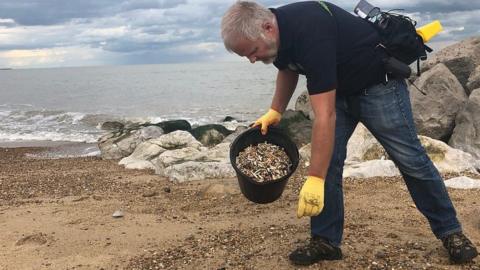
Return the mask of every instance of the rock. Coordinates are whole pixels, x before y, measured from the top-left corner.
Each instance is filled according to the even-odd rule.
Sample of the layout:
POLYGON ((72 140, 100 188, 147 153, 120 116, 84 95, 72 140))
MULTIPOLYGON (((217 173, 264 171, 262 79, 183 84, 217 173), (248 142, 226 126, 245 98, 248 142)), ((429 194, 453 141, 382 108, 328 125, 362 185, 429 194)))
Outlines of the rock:
POLYGON ((230 143, 223 143, 223 142, 207 150, 205 154, 205 161, 216 161, 228 163, 229 161, 230 147, 230 143))
MULTIPOLYGON (((356 128, 349 141, 347 145, 347 157, 345 163, 349 164, 353 164, 366 161, 373 160, 381 160, 388 159, 388 155, 384 149, 381 145, 365 127, 363 124, 359 123, 356 128)), ((300 155, 303 160, 308 163, 310 159, 311 151, 311 144, 307 144, 299 150, 300 155)))
POLYGON ((132 153, 136 144, 134 144, 132 138, 129 138, 130 134, 129 133, 123 134, 117 137, 116 134, 107 134, 101 137, 100 137, 99 141, 98 146, 101 152, 101 157, 104 159, 120 159, 129 155, 132 153), (121 144, 117 144, 117 141, 121 141, 124 138, 129 141, 121 144))
POLYGON ((314 118, 314 113, 313 113, 310 101, 309 95, 307 90, 305 91, 303 91, 297 99, 295 105, 295 111, 299 111, 303 113, 308 119, 313 120, 314 118))
POLYGON ((167 150, 158 145, 153 143, 149 141, 145 141, 147 142, 143 142, 137 146, 135 150, 129 157, 135 159, 146 160, 150 160, 154 158, 167 150))
POLYGON ((460 177, 452 178, 445 181, 445 185, 448 187, 458 189, 480 189, 480 180, 476 179, 469 178, 469 177, 462 176, 460 177))
POLYGON ((228 130, 225 126, 215 124, 211 124, 209 125, 205 125, 197 127, 191 130, 191 134, 199 141, 204 145, 208 146, 212 146, 217 144, 219 143, 227 136, 232 132, 228 130))
POLYGON ((159 137, 165 133, 163 129, 161 127, 155 126, 145 126, 147 127, 140 128, 138 132, 138 137, 143 141, 159 137))
MULTIPOLYGON (((162 170, 167 167, 172 165, 177 164, 183 163, 187 161, 191 161, 204 160, 205 154, 193 147, 186 147, 184 148, 178 149, 165 151, 152 161, 154 165, 162 170)), ((158 174, 158 169, 157 172, 158 174)))
POLYGON ((170 193, 171 191, 170 187, 166 187, 162 189, 164 190, 163 191, 166 193, 170 193))
POLYGON ((306 118, 302 112, 290 110, 284 111, 284 113, 278 127, 283 128, 286 132, 289 137, 293 140, 298 147, 301 147, 309 143, 311 139, 312 125, 312 121, 306 118))
POLYGON ((133 152, 138 145, 144 141, 161 136, 163 134, 163 130, 161 128, 154 126, 145 126, 137 124, 133 124, 128 128, 126 128, 120 131, 116 131, 106 135, 102 136, 99 140, 98 146, 101 152, 102 158, 107 159, 119 159, 128 156, 133 153, 133 152))
POLYGON ((222 196, 239 194, 240 192, 238 185, 230 184, 228 184, 230 185, 214 183, 216 184, 211 184, 204 189, 201 193, 203 198, 206 198, 214 196, 222 196))
POLYGON ((162 153, 167 150, 161 147, 156 144, 151 143, 150 141, 146 141, 137 146, 133 153, 131 155, 120 160, 119 165, 125 165, 126 168, 145 169, 149 168, 154 170, 154 165, 149 161, 155 158, 162 153))
POLYGON ((471 94, 467 102, 465 107, 458 115, 456 119, 456 126, 453 132, 453 134, 449 141, 449 145, 455 148, 460 149, 473 155, 476 159, 480 159, 480 89, 475 89, 471 94))
POLYGON ((350 165, 346 165, 344 168, 343 177, 368 178, 370 177, 385 176, 399 176, 400 173, 394 163, 390 160, 372 160, 354 164, 350 165))
POLYGON ((156 168, 154 164, 150 161, 144 160, 140 160, 130 159, 124 164, 123 164, 126 169, 134 169, 141 170, 148 169, 155 170, 156 168))
POLYGON ((468 80, 466 87, 467 94, 470 95, 472 91, 478 88, 480 88, 480 64, 479 67, 478 65, 474 71, 473 71, 468 80))
POLYGON ((235 139, 237 137, 242 133, 248 129, 248 127, 246 126, 238 126, 233 133, 232 133, 223 139, 222 143, 232 143, 235 139))
POLYGON ((177 182, 181 182, 198 180, 213 179, 217 179, 232 178, 236 176, 235 172, 233 168, 230 163, 210 162, 197 162, 189 161, 184 163, 173 165, 165 169, 165 175, 167 175, 170 181, 177 182))
POLYGON ((173 132, 178 130, 189 131, 191 130, 191 126, 189 122, 185 120, 172 120, 168 121, 164 121, 159 123, 154 124, 157 126, 163 129, 166 134, 173 132))
POLYGON ((436 139, 447 141, 453 131, 455 122, 455 118, 457 114, 464 106, 467 100, 467 96, 463 88, 453 74, 443 64, 439 64, 428 71, 423 73, 422 76, 415 81, 416 86, 424 91, 428 95, 424 95, 417 91, 410 91, 410 95, 415 123, 419 134, 427 136, 436 139))
POLYGON ((154 191, 146 191, 141 195, 144 197, 153 197, 158 195, 158 192, 154 191))
POLYGON ((101 128, 103 130, 114 131, 118 131, 123 129, 125 125, 123 123, 115 121, 109 121, 102 123, 101 128))
POLYGON ((387 159, 388 155, 382 146, 370 132, 363 124, 359 123, 356 128, 351 137, 347 145, 347 154, 346 163, 353 163, 366 161, 370 160, 381 159, 387 159))
POLYGON ((301 162, 303 162, 305 166, 309 166, 310 165, 311 151, 311 143, 305 145, 299 149, 299 153, 301 162))
POLYGON ((112 215, 112 217, 117 218, 125 217, 124 216, 124 214, 122 210, 116 210, 112 215))
POLYGON ((168 150, 172 150, 187 147, 192 147, 198 149, 203 145, 193 137, 189 132, 179 130, 163 135, 158 138, 150 140, 150 142, 168 150))
POLYGON ((428 155, 438 170, 443 173, 460 173, 468 171, 469 172, 476 173, 476 167, 477 163, 475 158, 471 155, 458 149, 453 148, 441 141, 437 140, 427 137, 423 136, 419 136, 419 138, 428 155))
POLYGON ((236 118, 230 116, 226 116, 222 121, 223 122, 228 122, 235 121, 238 119, 234 119, 236 118))
POLYGON ((468 88, 466 86, 469 78, 475 67, 480 65, 480 37, 472 37, 444 48, 436 53, 429 56, 428 60, 423 63, 422 68, 425 71, 432 68, 439 63, 443 63, 455 76, 464 88, 468 88))

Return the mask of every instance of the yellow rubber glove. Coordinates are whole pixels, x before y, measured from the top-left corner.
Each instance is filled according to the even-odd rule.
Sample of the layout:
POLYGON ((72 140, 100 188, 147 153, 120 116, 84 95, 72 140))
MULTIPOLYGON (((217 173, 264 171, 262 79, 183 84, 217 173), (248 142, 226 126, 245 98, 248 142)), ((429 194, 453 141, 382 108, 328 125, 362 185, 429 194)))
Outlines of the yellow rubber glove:
POLYGON ((301 190, 300 190, 298 206, 297 215, 298 219, 304 216, 318 216, 323 209, 324 205, 324 185, 325 181, 323 178, 312 176, 308 176, 301 190))
POLYGON ((280 122, 281 118, 281 114, 273 109, 270 109, 268 112, 255 121, 252 127, 261 126, 261 134, 266 135, 268 130, 268 126, 272 125, 277 124, 280 122))

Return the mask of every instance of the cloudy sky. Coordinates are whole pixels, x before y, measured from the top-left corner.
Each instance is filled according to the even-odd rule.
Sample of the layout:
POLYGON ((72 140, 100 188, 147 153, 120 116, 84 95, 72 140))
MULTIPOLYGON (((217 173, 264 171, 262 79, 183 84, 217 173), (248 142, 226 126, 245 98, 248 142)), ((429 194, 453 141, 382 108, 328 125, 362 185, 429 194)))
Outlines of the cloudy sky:
MULTIPOLYGON (((0 0, 0 67, 27 68, 73 66, 108 65, 141 64, 214 61, 237 61, 241 59, 226 52, 220 39, 219 26, 224 11, 235 1, 231 0, 0 0)), ((384 9, 402 8, 416 19, 420 25, 439 18, 446 30, 434 39, 433 48, 439 48, 469 36, 480 35, 480 0, 369 0, 369 2, 384 9)), ((351 12, 358 0, 330 0, 351 12)), ((258 3, 273 7, 296 1, 259 0, 258 3)))

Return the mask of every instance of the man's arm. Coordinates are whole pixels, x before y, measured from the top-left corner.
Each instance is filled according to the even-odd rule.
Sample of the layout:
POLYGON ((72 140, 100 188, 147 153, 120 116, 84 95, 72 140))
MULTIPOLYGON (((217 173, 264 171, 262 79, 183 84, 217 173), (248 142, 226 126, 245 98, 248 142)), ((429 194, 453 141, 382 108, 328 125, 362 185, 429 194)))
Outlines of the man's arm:
POLYGON ((310 99, 315 118, 313 124, 311 143, 311 157, 308 175, 320 177, 325 179, 327 173, 334 147, 335 125, 336 116, 335 109, 335 100, 336 90, 313 95, 310 95, 310 99))
POLYGON ((298 81, 299 75, 291 70, 286 69, 284 70, 279 70, 277 75, 276 84, 276 88, 272 102, 271 108, 280 113, 284 112, 289 102, 296 87, 298 81))

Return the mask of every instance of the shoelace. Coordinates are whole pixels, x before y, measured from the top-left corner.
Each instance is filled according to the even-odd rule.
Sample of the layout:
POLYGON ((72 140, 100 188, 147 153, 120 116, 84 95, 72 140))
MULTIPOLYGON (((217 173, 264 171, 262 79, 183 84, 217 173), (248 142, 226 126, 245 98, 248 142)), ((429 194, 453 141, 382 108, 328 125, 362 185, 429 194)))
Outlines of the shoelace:
POLYGON ((466 238, 463 234, 457 233, 452 235, 451 236, 446 238, 446 241, 445 246, 448 248, 454 247, 457 248, 462 246, 466 246, 467 249, 469 249, 473 246, 472 245, 469 239, 466 238))

